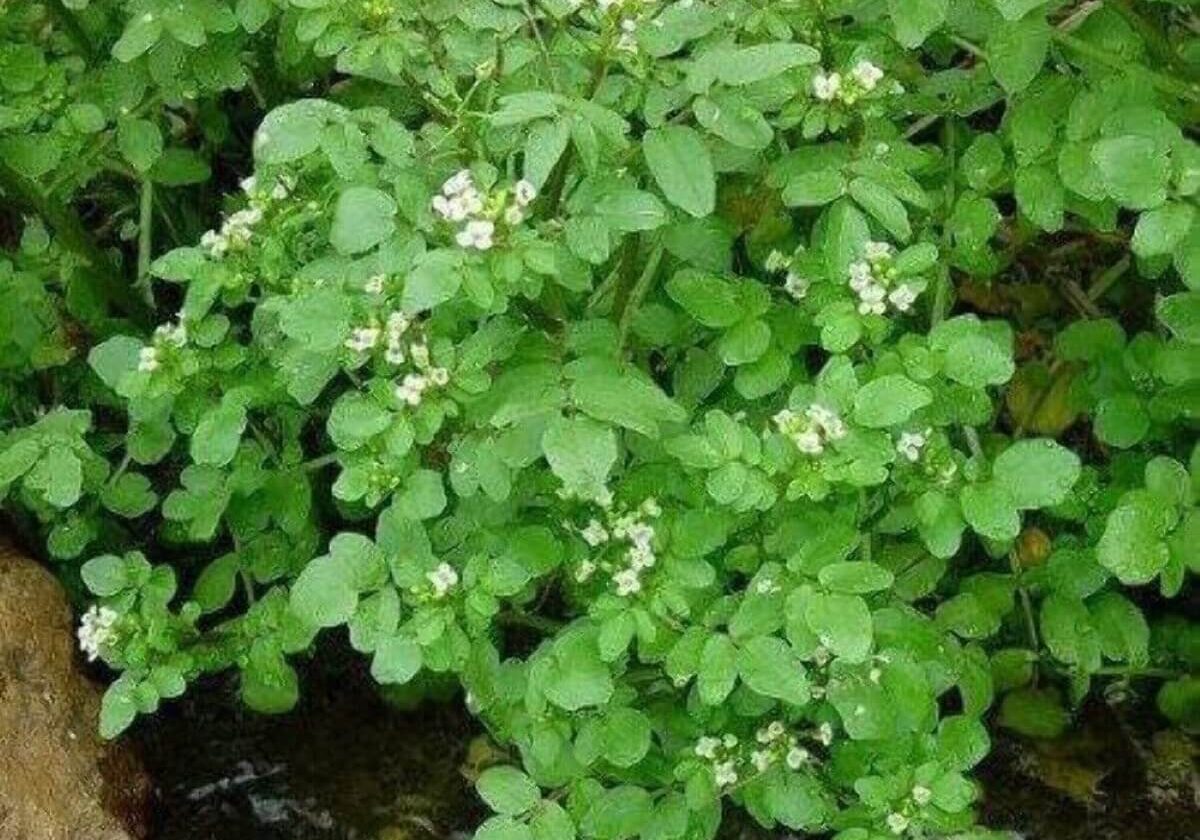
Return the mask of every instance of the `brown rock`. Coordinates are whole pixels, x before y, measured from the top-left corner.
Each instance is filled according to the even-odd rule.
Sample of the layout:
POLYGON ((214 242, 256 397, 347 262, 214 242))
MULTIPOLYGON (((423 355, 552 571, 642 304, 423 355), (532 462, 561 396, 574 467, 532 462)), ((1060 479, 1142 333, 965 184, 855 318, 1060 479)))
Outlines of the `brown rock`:
POLYGON ((127 840, 144 837, 150 783, 137 758, 124 745, 104 743, 96 732, 101 691, 80 672, 72 614, 63 591, 51 574, 38 564, 16 552, 0 536, 0 840, 127 840))

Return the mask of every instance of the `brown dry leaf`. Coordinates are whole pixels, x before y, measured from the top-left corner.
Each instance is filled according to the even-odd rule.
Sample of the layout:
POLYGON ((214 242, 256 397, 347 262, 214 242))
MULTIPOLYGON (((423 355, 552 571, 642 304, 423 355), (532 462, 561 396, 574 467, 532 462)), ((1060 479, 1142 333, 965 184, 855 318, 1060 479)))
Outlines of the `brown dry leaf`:
POLYGON ((1072 387, 1079 371, 1074 365, 1060 365, 1056 371, 1039 362, 1033 362, 1020 367, 1006 391, 1006 404, 1015 427, 1034 434, 1057 438, 1075 422, 1078 416, 1072 393, 1072 387))

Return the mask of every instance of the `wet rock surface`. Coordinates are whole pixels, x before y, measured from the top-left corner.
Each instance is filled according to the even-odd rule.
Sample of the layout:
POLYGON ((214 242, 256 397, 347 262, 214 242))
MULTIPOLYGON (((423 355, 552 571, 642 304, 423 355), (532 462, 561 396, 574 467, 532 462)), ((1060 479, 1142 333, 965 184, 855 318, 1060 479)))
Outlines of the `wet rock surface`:
POLYGON ((147 836, 145 820, 149 782, 128 744, 103 743, 96 732, 101 690, 82 674, 76 648, 72 615, 62 588, 47 570, 0 541, 0 840, 128 840, 147 836))

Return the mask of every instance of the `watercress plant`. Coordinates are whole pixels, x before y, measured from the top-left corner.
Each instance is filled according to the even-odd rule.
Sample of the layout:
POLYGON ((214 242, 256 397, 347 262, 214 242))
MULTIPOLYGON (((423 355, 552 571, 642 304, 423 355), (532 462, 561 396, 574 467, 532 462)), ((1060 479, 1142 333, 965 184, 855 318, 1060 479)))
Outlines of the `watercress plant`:
POLYGON ((100 729, 110 738, 206 673, 236 669, 244 702, 263 713, 290 710, 303 688, 295 666, 322 633, 347 641, 388 691, 453 684, 510 760, 481 774, 478 792, 496 814, 478 828, 479 840, 677 840, 712 837, 726 807, 741 807, 760 824, 857 840, 899 836, 976 838, 972 770, 989 752, 989 724, 1053 738, 1088 694, 1149 691, 1175 725, 1200 730, 1200 629, 1170 606, 1200 573, 1200 273, 1199 18, 1186 2, 987 0, 536 0, 93 2, 48 3, 5 23, 0 130, 0 186, 35 218, 0 268, 5 432, 0 433, 0 494, 62 562, 75 561, 95 603, 82 619, 80 646, 120 674, 105 695, 100 729), (128 215, 131 285, 73 214, 110 194, 128 215), (195 188, 216 170, 240 185, 220 201, 195 188), (257 104, 228 118, 219 102, 245 88, 257 104), (253 139, 240 159, 235 133, 249 126, 253 139))

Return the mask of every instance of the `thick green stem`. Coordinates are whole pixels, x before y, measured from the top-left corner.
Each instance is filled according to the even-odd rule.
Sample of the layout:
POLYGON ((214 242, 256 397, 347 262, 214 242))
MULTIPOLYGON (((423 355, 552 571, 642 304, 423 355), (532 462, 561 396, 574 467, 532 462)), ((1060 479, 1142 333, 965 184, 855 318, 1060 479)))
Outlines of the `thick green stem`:
POLYGON ((619 324, 619 349, 623 351, 627 343, 637 311, 650 289, 656 276, 664 254, 664 247, 660 242, 655 247, 648 259, 641 274, 632 288, 624 303, 621 313, 619 324))
POLYGON ((150 272, 152 254, 154 193, 152 181, 148 178, 143 178, 141 185, 139 208, 137 282, 137 287, 148 304, 153 305, 150 272))

